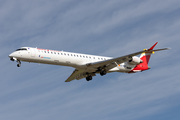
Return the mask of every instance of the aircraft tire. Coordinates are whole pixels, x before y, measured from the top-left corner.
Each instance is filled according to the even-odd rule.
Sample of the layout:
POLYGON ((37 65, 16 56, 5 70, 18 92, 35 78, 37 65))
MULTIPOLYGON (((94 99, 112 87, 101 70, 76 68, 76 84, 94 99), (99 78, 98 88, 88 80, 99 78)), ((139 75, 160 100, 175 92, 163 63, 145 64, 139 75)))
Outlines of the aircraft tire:
POLYGON ((100 74, 101 76, 106 75, 106 71, 105 70, 101 70, 103 71, 100 71, 100 74))
POLYGON ((17 63, 17 67, 20 67, 22 65, 18 64, 17 63))
POLYGON ((88 81, 92 80, 92 76, 87 76, 86 79, 88 81))

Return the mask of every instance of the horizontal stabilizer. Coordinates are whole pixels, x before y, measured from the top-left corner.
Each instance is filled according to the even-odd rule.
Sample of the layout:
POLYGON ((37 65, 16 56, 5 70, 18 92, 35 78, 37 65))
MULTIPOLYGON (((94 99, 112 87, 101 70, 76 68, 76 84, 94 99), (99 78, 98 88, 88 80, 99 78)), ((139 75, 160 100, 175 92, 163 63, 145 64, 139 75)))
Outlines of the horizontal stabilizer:
POLYGON ((159 51, 171 49, 172 48, 161 48, 163 49, 158 49, 152 50, 148 49, 150 50, 145 50, 145 53, 147 53, 155 51, 159 51))
POLYGON ((153 51, 159 51, 171 49, 172 48, 162 48, 164 49, 160 49, 152 50, 153 51))

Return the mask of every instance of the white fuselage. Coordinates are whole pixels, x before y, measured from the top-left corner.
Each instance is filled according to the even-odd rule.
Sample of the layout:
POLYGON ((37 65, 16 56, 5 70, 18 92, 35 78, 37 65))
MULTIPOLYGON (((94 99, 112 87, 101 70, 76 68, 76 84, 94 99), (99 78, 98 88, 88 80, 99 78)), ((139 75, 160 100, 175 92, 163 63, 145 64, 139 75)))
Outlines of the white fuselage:
MULTIPOLYGON (((58 65, 73 67, 77 69, 86 69, 88 64, 107 60, 112 59, 111 57, 107 57, 92 55, 76 53, 71 52, 59 51, 44 49, 35 48, 27 47, 22 47, 22 48, 17 50, 9 55, 10 58, 13 59, 21 61, 30 62, 47 64, 58 65)), ((123 72, 127 73, 133 69, 136 65, 131 65, 127 63, 123 63, 119 65, 118 65, 112 69, 111 69, 107 72, 123 72)))
POLYGON ((16 61, 18 62, 17 67, 21 67, 21 61, 38 63, 56 65, 60 65, 65 66, 74 67, 75 69, 71 75, 65 80, 65 82, 69 82, 75 80, 79 80, 84 78, 88 81, 92 80, 92 77, 97 75, 95 74, 101 74, 99 75, 103 76, 107 74, 105 73, 114 72, 133 73, 140 72, 150 69, 148 65, 149 60, 154 51, 160 51, 170 49, 168 48, 159 49, 153 50, 157 43, 157 41, 151 48, 142 50, 142 51, 137 52, 119 57, 114 58, 101 56, 92 55, 77 53, 61 51, 52 50, 28 47, 23 47, 10 54, 9 57, 11 61, 16 61), (141 55, 138 58, 137 55, 141 55))

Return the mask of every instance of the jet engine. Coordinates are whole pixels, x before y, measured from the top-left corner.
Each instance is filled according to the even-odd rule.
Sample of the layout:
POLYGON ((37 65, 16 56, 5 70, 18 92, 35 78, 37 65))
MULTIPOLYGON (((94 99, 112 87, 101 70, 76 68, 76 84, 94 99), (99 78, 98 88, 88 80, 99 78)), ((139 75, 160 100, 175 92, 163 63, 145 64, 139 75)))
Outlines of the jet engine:
POLYGON ((137 56, 133 56, 131 60, 128 61, 128 63, 133 65, 137 65, 144 62, 138 57, 137 56))

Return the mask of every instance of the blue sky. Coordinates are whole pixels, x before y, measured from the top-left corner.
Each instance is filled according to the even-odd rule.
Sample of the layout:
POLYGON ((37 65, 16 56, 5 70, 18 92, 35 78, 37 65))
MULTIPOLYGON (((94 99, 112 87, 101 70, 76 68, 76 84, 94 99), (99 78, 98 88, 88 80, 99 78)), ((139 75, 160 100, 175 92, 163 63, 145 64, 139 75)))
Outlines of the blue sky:
POLYGON ((121 119, 132 120, 175 120, 180 119, 179 110, 180 112, 180 73, 179 75, 180 58, 179 54, 180 36, 180 0, 130 0, 128 1, 120 0, 35 0, 0 0, 0 48, 1 52, 0 73, 0 120, 47 120, 51 119, 56 120, 70 120, 74 119, 81 120, 117 120, 121 119), (152 56, 149 65, 151 69, 141 73, 134 74, 112 73, 102 77, 98 75, 88 82, 84 79, 67 83, 64 82, 74 69, 69 67, 45 65, 41 64, 27 63, 23 62, 20 68, 16 68, 16 63, 9 60, 8 55, 16 49, 24 46, 35 47, 66 51, 116 57, 132 53, 152 46, 155 42, 159 42, 155 48, 169 47, 173 49, 167 51, 157 52, 152 56))

